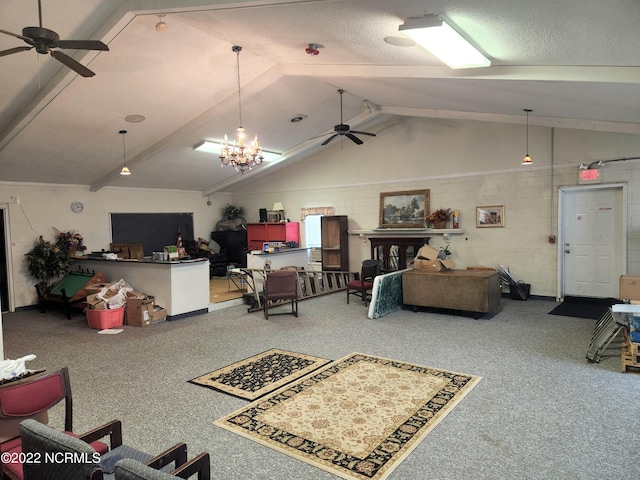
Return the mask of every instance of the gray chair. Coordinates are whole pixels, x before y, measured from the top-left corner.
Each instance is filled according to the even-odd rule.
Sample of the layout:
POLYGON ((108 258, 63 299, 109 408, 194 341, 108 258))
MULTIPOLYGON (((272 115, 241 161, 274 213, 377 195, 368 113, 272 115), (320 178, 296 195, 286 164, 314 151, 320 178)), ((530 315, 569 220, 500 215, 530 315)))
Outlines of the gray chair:
POLYGON ((170 472, 159 470, 152 465, 153 461, 146 464, 140 462, 132 459, 123 459, 118 462, 115 467, 115 480, 165 480, 186 479, 197 474, 197 480, 210 480, 210 459, 208 453, 202 453, 170 472))
MULTIPOLYGON (((20 435, 22 439, 22 450, 26 458, 41 458, 41 462, 25 462, 23 466, 24 480, 97 480, 114 479, 115 464, 124 459, 131 459, 143 463, 148 463, 154 467, 167 469, 173 462, 177 467, 187 462, 186 444, 180 444, 155 457, 125 445, 121 445, 101 455, 87 443, 87 436, 81 435, 77 438, 29 418, 20 423, 20 435)), ((101 433, 96 429, 87 434, 91 438, 101 433)), ((119 420, 111 423, 120 426, 119 420)), ((108 428, 103 432, 108 435, 108 428)))

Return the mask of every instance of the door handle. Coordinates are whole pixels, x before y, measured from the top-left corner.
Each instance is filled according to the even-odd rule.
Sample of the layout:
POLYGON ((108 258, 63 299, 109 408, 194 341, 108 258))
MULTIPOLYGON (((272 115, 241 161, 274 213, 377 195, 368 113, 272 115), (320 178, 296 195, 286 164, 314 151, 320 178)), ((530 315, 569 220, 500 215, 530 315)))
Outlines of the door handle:
POLYGON ((568 253, 566 254, 570 253, 570 249, 565 249, 565 253, 568 253))

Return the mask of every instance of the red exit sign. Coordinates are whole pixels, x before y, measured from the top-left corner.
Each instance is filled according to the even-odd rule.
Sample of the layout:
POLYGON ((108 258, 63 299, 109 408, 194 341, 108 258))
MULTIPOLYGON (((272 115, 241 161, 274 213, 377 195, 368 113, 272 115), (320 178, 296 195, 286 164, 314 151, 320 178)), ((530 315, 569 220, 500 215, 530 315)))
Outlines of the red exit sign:
POLYGON ((601 182, 600 173, 600 169, 587 169, 585 170, 579 170, 579 183, 597 183, 601 182))

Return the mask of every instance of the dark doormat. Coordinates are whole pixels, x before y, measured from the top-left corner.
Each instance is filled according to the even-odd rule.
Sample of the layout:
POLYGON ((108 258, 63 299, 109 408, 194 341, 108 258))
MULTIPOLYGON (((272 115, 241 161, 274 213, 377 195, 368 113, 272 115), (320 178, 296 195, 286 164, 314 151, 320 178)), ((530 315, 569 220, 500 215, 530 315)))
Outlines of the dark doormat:
POLYGON ((585 297, 565 296, 564 301, 554 308, 549 314, 592 319, 600 319, 609 307, 614 304, 624 303, 621 300, 613 298, 599 298, 585 297))

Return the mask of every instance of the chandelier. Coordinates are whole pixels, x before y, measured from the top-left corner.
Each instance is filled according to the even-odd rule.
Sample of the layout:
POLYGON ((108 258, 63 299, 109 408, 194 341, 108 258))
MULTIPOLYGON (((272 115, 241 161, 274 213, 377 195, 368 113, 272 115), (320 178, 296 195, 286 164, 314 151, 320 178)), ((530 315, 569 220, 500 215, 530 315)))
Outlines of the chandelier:
POLYGON ((242 126, 241 99, 240 90, 240 71, 239 56, 242 46, 233 46, 232 51, 237 55, 237 72, 238 94, 239 122, 239 126, 237 129, 237 138, 231 145, 226 134, 220 153, 221 166, 229 165, 235 168, 235 170, 243 174, 245 170, 251 170, 253 167, 262 163, 263 159, 262 149, 259 144, 257 134, 254 140, 247 145, 245 142, 246 135, 245 130, 242 126))

